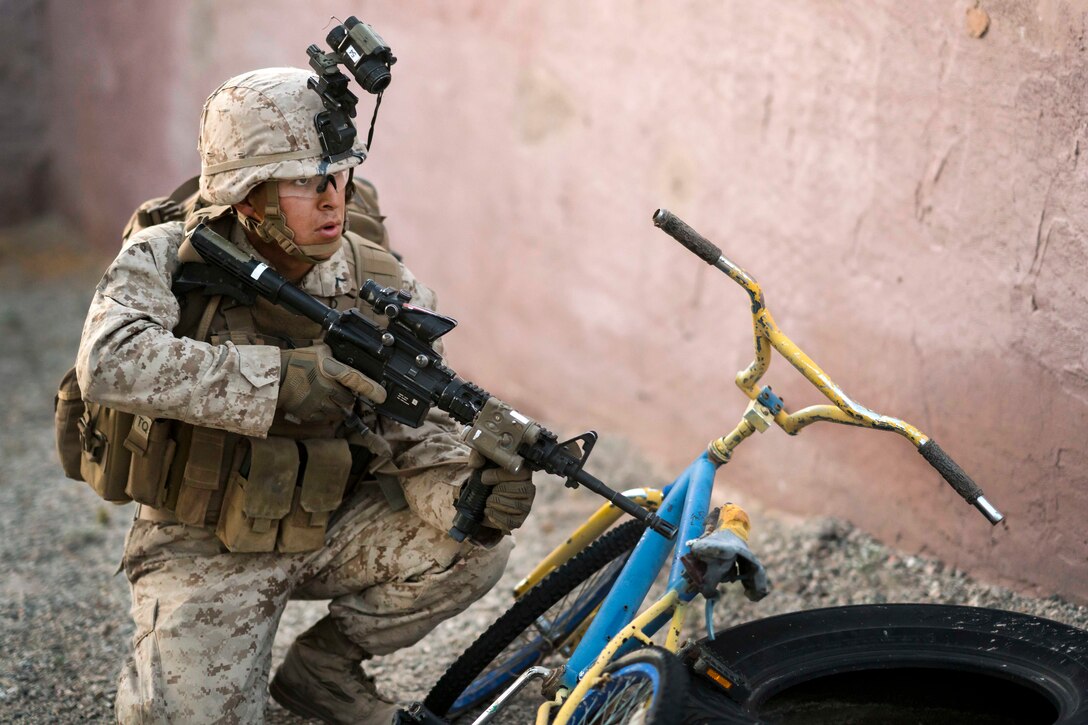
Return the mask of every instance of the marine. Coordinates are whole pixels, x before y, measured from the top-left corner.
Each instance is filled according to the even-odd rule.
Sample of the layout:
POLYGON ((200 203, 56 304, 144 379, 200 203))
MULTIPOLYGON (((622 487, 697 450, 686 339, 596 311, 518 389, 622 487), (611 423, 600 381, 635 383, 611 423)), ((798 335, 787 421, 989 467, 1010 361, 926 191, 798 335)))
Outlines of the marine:
POLYGON ((434 310, 437 297, 382 245, 386 235, 372 192, 361 235, 348 228, 348 203, 358 191, 373 192, 353 176, 367 148, 331 156, 315 124, 323 101, 307 84, 313 74, 297 68, 269 68, 232 77, 209 96, 201 114, 199 196, 184 218, 132 233, 98 285, 87 315, 71 386, 79 449, 61 459, 109 501, 136 500, 137 512, 125 543, 123 566, 131 586, 135 635, 119 679, 115 713, 119 722, 261 722, 269 692, 287 710, 328 723, 390 723, 396 708, 360 666, 369 658, 407 647, 490 590, 502 573, 512 545, 509 536, 527 517, 535 494, 529 473, 486 478, 493 485, 481 533, 459 544, 448 536, 460 487, 483 460, 462 442, 459 428, 446 414, 433 410, 422 427, 410 428, 375 415, 365 403, 382 401, 382 385, 332 358, 319 327, 261 300, 251 304, 211 290, 178 286, 180 272, 202 261, 186 241, 186 230, 202 221, 324 303, 341 309, 357 306, 359 286, 368 278, 411 292, 415 303, 434 310), (329 600, 328 614, 297 638, 269 684, 273 637, 288 600, 329 600))

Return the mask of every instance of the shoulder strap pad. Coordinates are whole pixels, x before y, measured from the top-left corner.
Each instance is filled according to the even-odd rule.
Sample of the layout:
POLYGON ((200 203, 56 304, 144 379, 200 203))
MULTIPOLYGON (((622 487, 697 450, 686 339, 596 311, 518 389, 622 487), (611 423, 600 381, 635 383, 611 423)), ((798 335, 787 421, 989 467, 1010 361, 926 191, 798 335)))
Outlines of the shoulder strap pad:
POLYGON ((383 286, 401 290, 404 281, 400 263, 393 254, 379 244, 365 238, 349 230, 345 235, 352 253, 349 257, 349 262, 352 266, 357 290, 361 288, 366 279, 371 279, 383 286))

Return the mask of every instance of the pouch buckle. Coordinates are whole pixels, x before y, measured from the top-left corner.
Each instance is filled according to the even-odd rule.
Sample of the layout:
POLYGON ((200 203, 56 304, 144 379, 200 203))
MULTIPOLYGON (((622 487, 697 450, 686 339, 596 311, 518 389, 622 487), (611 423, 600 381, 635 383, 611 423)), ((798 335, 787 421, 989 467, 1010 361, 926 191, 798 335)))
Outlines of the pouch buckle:
POLYGON ((105 447, 105 438, 102 433, 94 429, 90 417, 89 410, 77 421, 77 426, 81 443, 81 447, 90 462, 97 463, 101 461, 101 457, 105 447))

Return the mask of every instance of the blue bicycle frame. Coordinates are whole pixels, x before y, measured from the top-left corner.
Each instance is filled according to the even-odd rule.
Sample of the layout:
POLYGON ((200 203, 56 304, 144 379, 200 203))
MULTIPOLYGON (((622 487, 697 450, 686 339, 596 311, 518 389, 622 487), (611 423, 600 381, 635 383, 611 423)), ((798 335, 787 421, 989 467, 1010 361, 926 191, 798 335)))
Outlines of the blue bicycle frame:
MULTIPOLYGON (((678 589, 681 601, 690 601, 696 595, 683 578, 684 567, 680 559, 690 551, 688 543, 703 533, 718 464, 712 462, 705 451, 671 484, 664 489, 665 497, 657 512, 660 517, 678 527, 675 543, 647 528, 602 604, 596 616, 568 661, 563 676, 563 686, 573 688, 586 670, 590 667, 610 640, 633 620, 670 552, 674 550, 668 585, 669 590, 678 589)), ((646 634, 651 635, 668 621, 668 617, 661 617, 648 628, 646 634)))

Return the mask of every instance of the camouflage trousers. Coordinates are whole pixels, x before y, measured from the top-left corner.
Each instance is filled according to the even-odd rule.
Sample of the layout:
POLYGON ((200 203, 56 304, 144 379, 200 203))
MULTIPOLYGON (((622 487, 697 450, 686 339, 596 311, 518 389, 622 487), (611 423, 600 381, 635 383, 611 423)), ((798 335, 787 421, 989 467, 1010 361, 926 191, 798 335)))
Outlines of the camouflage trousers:
POLYGON ((446 533, 424 523, 409 509, 393 511, 376 487, 365 487, 352 498, 328 532, 324 549, 304 554, 236 554, 227 552, 210 530, 182 525, 135 520, 126 541, 124 565, 132 588, 133 650, 119 677, 116 711, 119 722, 213 722, 258 723, 263 719, 274 635, 286 603, 292 599, 330 600, 329 615, 343 634, 368 652, 379 656, 415 643, 440 622, 462 611, 497 583, 513 545, 506 538, 491 549, 453 541, 446 533))

